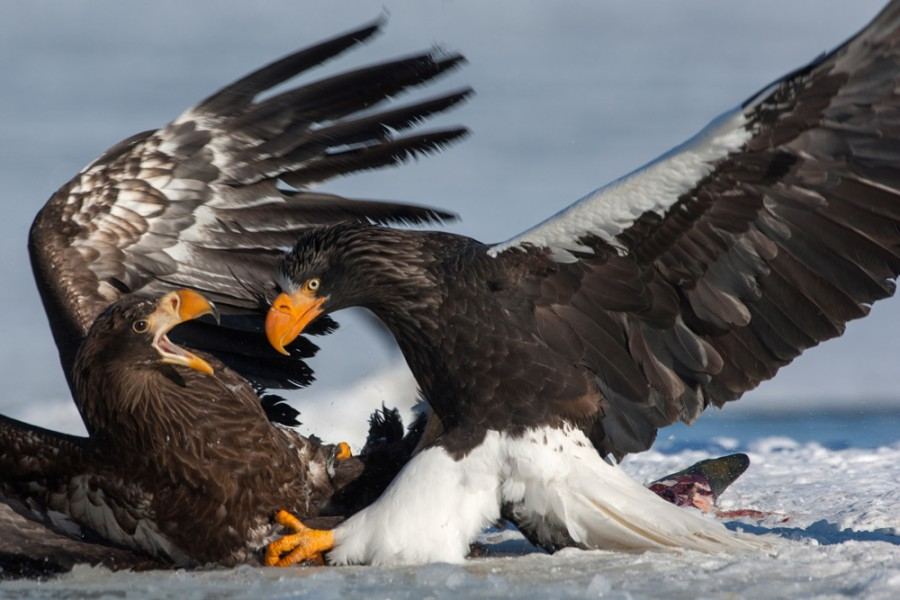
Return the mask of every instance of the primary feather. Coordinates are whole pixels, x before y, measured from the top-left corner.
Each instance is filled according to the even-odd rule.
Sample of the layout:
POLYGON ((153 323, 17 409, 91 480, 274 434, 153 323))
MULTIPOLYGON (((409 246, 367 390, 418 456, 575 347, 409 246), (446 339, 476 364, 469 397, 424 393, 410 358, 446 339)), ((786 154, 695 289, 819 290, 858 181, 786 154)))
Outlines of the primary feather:
MULTIPOLYGON (((293 360, 269 353, 268 361, 255 360, 264 340, 259 333, 262 312, 275 293, 274 272, 278 252, 291 244, 299 232, 313 225, 349 221, 384 223, 429 223, 453 218, 453 214, 430 208, 383 201, 354 200, 312 190, 311 186, 341 175, 398 164, 414 156, 435 152, 467 134, 461 126, 425 132, 408 131, 432 116, 461 103, 471 92, 466 88, 401 106, 387 106, 392 99, 457 67, 464 60, 459 55, 431 51, 352 70, 267 96, 269 90, 371 38, 381 28, 378 22, 293 53, 234 82, 189 109, 163 128, 138 134, 112 147, 53 195, 34 220, 29 242, 33 268, 69 384, 74 353, 91 323, 105 306, 131 292, 164 293, 176 288, 190 288, 206 294, 223 309, 225 330, 213 334, 203 327, 184 333, 194 346, 208 348, 263 387, 292 387, 310 382, 312 375, 303 361, 317 350, 311 342, 298 343, 293 360)), ((328 333, 335 324, 326 322, 310 333, 328 333)))

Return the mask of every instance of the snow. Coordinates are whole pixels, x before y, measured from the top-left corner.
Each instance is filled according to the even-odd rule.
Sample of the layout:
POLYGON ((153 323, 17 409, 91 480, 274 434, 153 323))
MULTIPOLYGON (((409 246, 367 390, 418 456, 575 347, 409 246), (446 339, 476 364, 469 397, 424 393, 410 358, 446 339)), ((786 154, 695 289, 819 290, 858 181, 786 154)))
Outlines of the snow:
POLYGON ((405 363, 396 362, 392 367, 351 383, 345 387, 337 387, 319 391, 317 387, 284 395, 290 396, 291 404, 300 411, 301 426, 297 430, 304 435, 316 435, 327 441, 343 441, 349 444, 353 452, 358 453, 365 444, 368 431, 367 416, 382 406, 398 409, 404 423, 411 423, 414 418, 413 407, 418 401, 417 385, 414 378, 405 363))
MULTIPOLYGON (((725 510, 752 509, 772 514, 764 518, 730 521, 728 526, 754 533, 775 533, 785 540, 773 555, 707 555, 694 552, 637 554, 569 549, 550 556, 532 547, 515 530, 488 530, 478 540, 486 549, 486 556, 471 559, 463 565, 434 564, 421 567, 242 568, 144 573, 114 573, 102 568, 78 567, 73 572, 45 582, 23 581, 0 582, 0 596, 7 598, 79 597, 156 598, 335 598, 643 598, 840 598, 850 596, 892 599, 900 596, 900 440, 874 448, 828 448, 816 442, 800 442, 784 436, 761 437, 747 441, 729 440, 733 449, 748 452, 752 462, 748 471, 720 498, 719 507, 725 510)), ((720 440, 712 439, 704 449, 690 448, 669 452, 651 451, 627 459, 622 466, 640 481, 649 481, 697 461, 725 453, 720 440)), ((858 422, 857 433, 865 433, 865 420, 858 422)))
MULTIPOLYGON (((0 597, 29 599, 49 597, 188 598, 358 598, 644 598, 664 596, 671 598, 837 598, 851 596, 892 599, 900 595, 900 412, 894 403, 858 403, 852 412, 813 401, 776 411, 765 405, 753 412, 754 403, 746 399, 719 411, 709 411, 691 427, 678 425, 662 430, 653 450, 627 458, 622 467, 638 480, 646 483, 703 459, 743 451, 751 457, 751 467, 718 501, 721 510, 747 509, 770 513, 766 518, 731 520, 728 526, 757 534, 775 533, 786 541, 774 555, 641 554, 568 549, 551 556, 537 550, 513 530, 487 531, 479 539, 488 554, 460 565, 437 564, 414 568, 345 567, 272 569, 250 568, 118 574, 101 568, 77 567, 73 572, 47 582, 17 581, 0 582, 0 597)), ((385 402, 389 407, 399 405, 407 423, 416 388, 405 368, 395 366, 342 390, 328 390, 323 394, 299 393, 296 402, 304 427, 328 440, 346 440, 358 451, 365 438, 364 416, 385 402)), ((70 410, 69 404, 59 406, 61 416, 70 410)))
MULTIPOLYGON (((353 598, 620 598, 840 598, 850 596, 891 599, 900 597, 900 417, 896 401, 857 402, 852 410, 815 399, 775 407, 745 399, 719 411, 709 410, 692 426, 675 425, 661 431, 653 450, 627 458, 622 467, 638 480, 646 483, 704 459, 742 451, 751 457, 751 467, 719 500, 720 510, 750 509, 771 514, 761 519, 742 518, 729 524, 754 534, 774 533, 787 540, 774 555, 635 554, 569 549, 550 556, 534 548, 514 530, 487 531, 479 538, 488 555, 460 565, 437 564, 414 568, 343 567, 275 569, 253 568, 143 573, 114 573, 102 568, 82 567, 47 582, 19 581, 0 582, 1 598, 89 597, 154 598, 353 598)), ((366 437, 364 416, 384 404, 399 407, 406 423, 416 396, 414 382, 405 366, 397 364, 341 389, 303 390, 291 399, 301 411, 302 431, 315 432, 328 441, 345 440, 358 452, 366 437)), ((70 400, 57 404, 57 420, 78 419, 70 400)), ((48 410, 44 404, 30 410, 48 410)))

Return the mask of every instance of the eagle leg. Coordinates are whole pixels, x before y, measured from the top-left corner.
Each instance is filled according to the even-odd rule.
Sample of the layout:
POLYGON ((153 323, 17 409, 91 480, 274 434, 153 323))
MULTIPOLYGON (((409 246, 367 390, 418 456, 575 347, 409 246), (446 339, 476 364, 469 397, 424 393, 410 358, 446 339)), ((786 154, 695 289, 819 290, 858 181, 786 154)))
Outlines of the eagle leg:
POLYGON ((312 560, 320 564, 324 564, 322 553, 334 548, 333 533, 329 530, 318 530, 309 528, 293 515, 284 510, 280 510, 276 516, 276 521, 283 526, 294 531, 296 533, 284 536, 270 543, 267 547, 265 559, 265 565, 284 567, 293 565, 306 560, 312 560))

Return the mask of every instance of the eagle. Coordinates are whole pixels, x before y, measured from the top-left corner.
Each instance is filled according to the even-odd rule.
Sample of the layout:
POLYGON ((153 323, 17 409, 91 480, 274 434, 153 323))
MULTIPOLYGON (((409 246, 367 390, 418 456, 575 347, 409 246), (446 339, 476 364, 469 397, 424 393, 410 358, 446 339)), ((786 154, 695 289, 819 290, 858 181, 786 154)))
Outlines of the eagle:
MULTIPOLYGON (((461 55, 434 50, 380 62, 286 88, 272 89, 371 39, 383 25, 379 20, 296 52, 248 74, 194 105, 164 127, 132 136, 109 149, 56 192, 36 216, 28 238, 32 267, 66 378, 90 436, 67 436, 0 416, 0 499, 58 530, 138 550, 164 564, 233 564, 254 558, 257 523, 264 488, 293 479, 291 501, 300 513, 318 514, 335 490, 333 446, 285 433, 272 422, 295 425, 297 412, 274 396, 257 397, 266 389, 288 389, 308 385, 313 375, 305 360, 318 350, 312 342, 301 338, 284 357, 270 349, 263 332, 264 315, 276 293, 275 270, 278 255, 308 226, 339 222, 410 224, 444 222, 455 215, 427 207, 384 201, 350 199, 311 190, 315 184, 362 170, 383 168, 438 151, 468 134, 462 126, 417 130, 422 122, 463 102, 472 92, 466 88, 404 103, 390 101, 462 65, 461 55), (170 339, 151 317, 172 301, 183 306, 197 294, 216 304, 220 325, 187 317, 170 339), (197 505, 197 513, 179 513, 183 503, 197 505), (197 364, 176 363, 187 356, 197 357, 197 364), (217 499, 201 508, 204 494, 217 499), (196 528, 216 529, 209 537, 196 528), (131 339, 146 325, 143 337, 131 339)), ((349 458, 335 474, 356 481, 350 489, 378 490, 377 479, 391 476, 403 461, 376 444, 369 475, 358 477, 367 457, 349 458)), ((354 511, 354 495, 340 496, 340 510, 354 511)), ((337 324, 325 320, 310 333, 328 334, 337 324)))
POLYGON ((892 295, 900 268, 900 94, 900 2, 894 0, 855 38, 786 76, 713 121, 692 138, 642 168, 595 191, 513 238, 492 245, 451 233, 401 230, 372 224, 345 223, 309 228, 278 263, 281 293, 272 304, 265 324, 270 343, 280 351, 320 318, 345 308, 362 305, 389 328, 433 411, 421 448, 377 501, 331 530, 319 530, 285 519, 296 532, 271 546, 266 561, 280 565, 326 550, 331 563, 396 564, 462 560, 474 535, 501 515, 510 515, 539 543, 550 550, 566 546, 629 549, 748 549, 766 544, 664 503, 609 463, 652 446, 658 429, 679 420, 691 424, 709 405, 720 407, 771 377, 809 347, 842 334, 847 321, 865 316, 874 302, 892 295))
POLYGON ((258 562, 262 548, 272 539, 275 511, 285 502, 310 517, 320 516, 334 492, 359 476, 365 466, 342 445, 327 445, 301 436, 293 429, 270 421, 250 383, 211 355, 181 348, 166 335, 177 325, 217 311, 205 298, 192 290, 176 290, 159 297, 136 293, 127 295, 113 303, 95 319, 75 357, 72 373, 76 403, 88 432, 87 438, 42 431, 5 418, 0 433, 2 443, 0 489, 25 512, 33 506, 49 518, 51 510, 60 526, 69 526, 71 534, 87 531, 108 543, 131 549, 162 563, 175 566, 224 565, 258 562))

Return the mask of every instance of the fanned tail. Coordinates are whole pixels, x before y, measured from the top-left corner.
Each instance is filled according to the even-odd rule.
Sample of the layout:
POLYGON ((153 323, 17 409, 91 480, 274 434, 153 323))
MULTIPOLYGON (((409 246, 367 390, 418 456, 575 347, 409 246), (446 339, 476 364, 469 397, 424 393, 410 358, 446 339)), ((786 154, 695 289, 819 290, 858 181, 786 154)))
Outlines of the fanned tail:
POLYGON ((774 545, 770 538, 737 533, 728 529, 720 522, 693 509, 678 507, 664 500, 634 480, 620 468, 608 464, 595 454, 596 458, 576 461, 567 485, 560 493, 569 534, 578 545, 593 548, 633 550, 666 549, 687 549, 707 552, 768 550, 774 545))
POLYGON ((504 515, 512 519, 531 541, 549 550, 570 546, 586 548, 636 551, 685 549, 706 552, 738 552, 771 551, 777 546, 774 537, 743 534, 729 530, 720 522, 693 509, 678 507, 666 501, 633 479, 620 468, 606 463, 579 430, 537 429, 509 443, 511 475, 503 485, 504 515))

